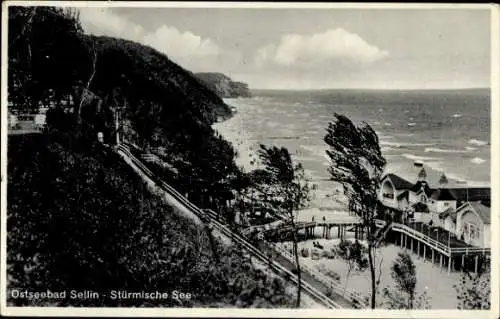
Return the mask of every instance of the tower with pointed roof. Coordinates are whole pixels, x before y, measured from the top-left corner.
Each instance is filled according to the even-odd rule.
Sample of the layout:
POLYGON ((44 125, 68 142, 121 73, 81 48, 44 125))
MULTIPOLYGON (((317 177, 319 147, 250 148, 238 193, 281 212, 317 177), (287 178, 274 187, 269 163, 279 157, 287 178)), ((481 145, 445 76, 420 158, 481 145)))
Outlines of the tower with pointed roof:
POLYGON ((425 172, 425 168, 422 168, 419 173, 418 176, 418 181, 421 182, 426 181, 427 175, 426 170, 425 172))
POLYGON ((444 188, 448 184, 448 180, 444 172, 443 172, 440 178, 438 183, 439 183, 440 188, 444 188))

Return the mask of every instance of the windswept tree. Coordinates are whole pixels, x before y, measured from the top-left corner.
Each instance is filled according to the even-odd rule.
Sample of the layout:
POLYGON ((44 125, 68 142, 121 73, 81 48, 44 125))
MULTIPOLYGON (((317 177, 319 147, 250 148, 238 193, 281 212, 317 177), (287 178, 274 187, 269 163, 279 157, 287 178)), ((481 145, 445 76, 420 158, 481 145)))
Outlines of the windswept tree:
POLYGON ((375 252, 377 247, 376 229, 375 223, 377 203, 377 193, 381 176, 386 163, 380 149, 378 136, 372 128, 366 123, 358 127, 354 125, 350 119, 343 115, 335 113, 333 121, 329 123, 324 140, 329 147, 326 152, 331 161, 328 171, 331 175, 331 179, 343 185, 344 192, 348 199, 348 209, 360 218, 367 232, 368 248, 368 257, 371 281, 371 308, 375 308, 377 285, 375 261, 375 252))
POLYGON ((293 248, 298 279, 296 307, 300 307, 301 293, 301 273, 297 239, 296 218, 297 210, 303 208, 310 200, 310 187, 305 177, 304 169, 300 163, 293 163, 291 156, 287 148, 283 147, 279 148, 275 146, 269 147, 261 144, 258 153, 260 159, 264 165, 264 171, 267 172, 267 179, 268 183, 266 198, 276 212, 292 226, 293 248))

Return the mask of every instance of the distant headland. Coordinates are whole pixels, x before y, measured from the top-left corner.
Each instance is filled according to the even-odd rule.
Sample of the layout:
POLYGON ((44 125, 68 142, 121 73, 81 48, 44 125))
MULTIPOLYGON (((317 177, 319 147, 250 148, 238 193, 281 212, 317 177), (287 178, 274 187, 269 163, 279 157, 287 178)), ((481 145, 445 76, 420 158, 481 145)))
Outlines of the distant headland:
POLYGON ((224 98, 251 97, 251 93, 249 89, 248 84, 241 82, 234 81, 230 78, 222 73, 208 72, 202 73, 196 73, 193 75, 202 82, 210 89, 216 93, 219 97, 224 98))

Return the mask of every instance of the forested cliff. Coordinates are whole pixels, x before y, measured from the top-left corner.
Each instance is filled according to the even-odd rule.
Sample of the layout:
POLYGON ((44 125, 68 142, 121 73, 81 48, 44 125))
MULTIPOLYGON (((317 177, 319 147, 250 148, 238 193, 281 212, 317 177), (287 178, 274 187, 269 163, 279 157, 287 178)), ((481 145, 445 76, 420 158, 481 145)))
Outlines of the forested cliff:
POLYGON ((107 292, 111 289, 133 291, 180 291, 196 297, 189 300, 122 301, 109 299, 46 301, 10 299, 8 303, 30 305, 108 306, 236 306, 245 307, 288 306, 289 302, 282 282, 256 269, 237 247, 225 248, 219 243, 215 252, 211 252, 202 229, 151 194, 141 180, 108 148, 97 142, 97 132, 103 132, 105 143, 113 144, 117 132, 143 149, 155 151, 179 172, 168 181, 199 206, 216 210, 229 200, 243 175, 235 163, 236 154, 232 146, 214 131, 211 125, 217 118, 231 116, 230 108, 211 90, 165 55, 149 47, 126 40, 107 37, 96 37, 84 34, 76 10, 48 7, 10 7, 8 43, 8 96, 10 111, 32 112, 47 105, 47 131, 41 134, 9 136, 8 154, 7 241, 8 289, 15 287, 34 291, 70 289, 107 292))

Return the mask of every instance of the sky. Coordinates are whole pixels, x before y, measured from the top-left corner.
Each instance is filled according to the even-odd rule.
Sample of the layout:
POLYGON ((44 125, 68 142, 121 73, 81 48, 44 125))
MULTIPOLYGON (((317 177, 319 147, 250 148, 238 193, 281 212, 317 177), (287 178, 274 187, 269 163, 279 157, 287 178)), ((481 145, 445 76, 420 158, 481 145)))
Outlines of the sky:
POLYGON ((396 89, 436 89, 490 87, 490 9, 357 9, 335 8, 310 9, 270 8, 109 8, 80 8, 80 19, 86 33, 119 37, 139 42, 152 47, 164 53, 175 62, 192 72, 222 72, 234 80, 248 83, 251 89, 316 89, 339 88, 396 89))

